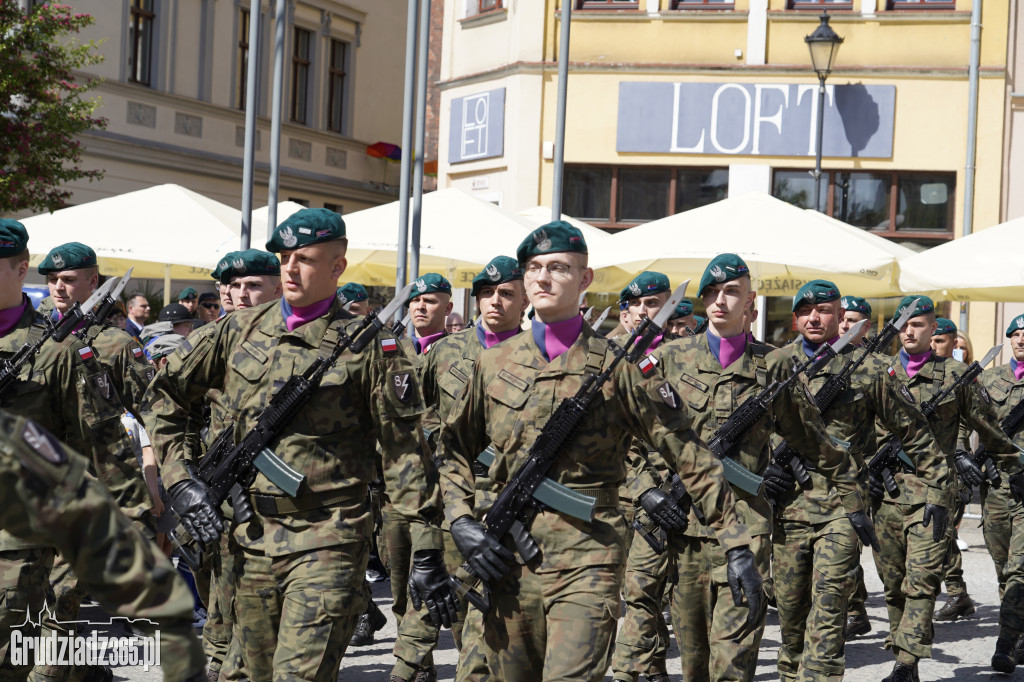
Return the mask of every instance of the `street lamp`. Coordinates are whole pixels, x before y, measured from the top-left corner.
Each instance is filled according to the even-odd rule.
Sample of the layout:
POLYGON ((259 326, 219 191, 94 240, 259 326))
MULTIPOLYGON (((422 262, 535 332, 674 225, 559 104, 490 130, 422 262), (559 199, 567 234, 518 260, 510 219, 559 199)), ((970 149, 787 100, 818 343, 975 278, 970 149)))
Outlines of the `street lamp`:
POLYGON ((822 148, 823 140, 823 123, 825 112, 825 82, 831 71, 833 63, 843 38, 837 35, 829 25, 829 14, 824 10, 820 16, 821 23, 811 35, 804 37, 809 49, 813 68, 819 79, 819 90, 816 155, 816 163, 813 175, 815 180, 814 191, 814 200, 815 210, 822 212, 820 193, 822 148))

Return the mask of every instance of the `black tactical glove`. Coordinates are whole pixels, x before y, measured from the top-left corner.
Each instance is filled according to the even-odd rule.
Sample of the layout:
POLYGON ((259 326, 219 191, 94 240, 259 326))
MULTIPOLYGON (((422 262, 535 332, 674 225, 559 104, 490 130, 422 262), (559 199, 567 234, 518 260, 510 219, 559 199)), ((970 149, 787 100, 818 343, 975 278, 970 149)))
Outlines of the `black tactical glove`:
POLYGON ((748 614, 744 625, 738 638, 751 631, 757 626, 763 612, 763 601, 762 578, 754 563, 755 559, 753 553, 748 546, 732 548, 727 551, 727 577, 735 606, 741 606, 745 595, 748 603, 748 614))
POLYGON ((1009 476, 1008 480, 1009 490, 1013 498, 1019 503, 1024 502, 1024 471, 1021 471, 1009 476))
POLYGON ((773 503, 782 495, 793 489, 796 479, 792 472, 787 467, 783 467, 772 461, 770 461, 762 474, 764 492, 767 499, 773 503))
POLYGON ((171 498, 171 507, 190 536, 195 539, 203 552, 217 544, 220 534, 223 530, 223 523, 205 485, 195 480, 185 480, 174 485, 167 491, 171 498))
POLYGON ((484 581, 492 583, 508 573, 515 560, 515 555, 488 532, 482 525, 467 515, 461 517, 451 524, 451 537, 474 573, 484 581))
POLYGON ((868 483, 868 489, 870 498, 878 503, 884 499, 885 491, 881 476, 872 471, 869 476, 868 483))
POLYGON ((934 521, 933 528, 933 540, 938 543, 944 538, 948 522, 948 510, 946 507, 932 504, 926 504, 924 510, 923 525, 926 527, 934 521))
POLYGON ((851 513, 847 513, 847 517, 850 521, 858 537, 863 545, 872 547, 873 550, 880 551, 880 545, 871 519, 864 510, 851 513))
POLYGON ((414 609, 419 610, 425 602, 431 623, 436 627, 451 627, 451 623, 458 618, 459 601, 453 593, 449 584, 449 577, 444 565, 442 550, 431 550, 419 550, 413 553, 411 570, 408 581, 409 595, 414 609))
POLYGON ((972 487, 976 487, 980 485, 984 479, 983 473, 967 452, 962 450, 957 450, 954 455, 954 461, 957 472, 963 482, 972 487))
POLYGON ((245 523, 252 519, 254 512, 250 497, 240 485, 236 484, 228 490, 228 501, 234 512, 234 518, 237 524, 245 523))
POLYGON ((667 531, 682 532, 686 530, 688 526, 687 515, 670 496, 657 487, 652 487, 643 492, 639 499, 641 506, 652 520, 667 531))
POLYGON ((523 523, 517 520, 512 525, 508 534, 512 537, 517 552, 522 559, 524 564, 530 563, 539 555, 540 551, 536 542, 523 523))

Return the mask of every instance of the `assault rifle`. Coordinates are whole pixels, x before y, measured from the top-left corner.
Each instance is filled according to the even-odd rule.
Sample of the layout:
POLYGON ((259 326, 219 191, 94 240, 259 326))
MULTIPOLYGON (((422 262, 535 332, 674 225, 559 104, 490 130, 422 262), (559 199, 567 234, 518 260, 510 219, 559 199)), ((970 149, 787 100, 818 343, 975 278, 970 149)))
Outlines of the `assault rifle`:
POLYGON ((959 375, 953 373, 954 381, 948 386, 930 399, 921 405, 921 412, 930 420, 934 417, 939 404, 948 396, 956 390, 976 380, 986 366, 996 357, 1002 348, 1002 344, 997 344, 986 354, 982 360, 971 363, 963 374, 959 375))
MULTIPOLYGON (((997 488, 1001 485, 1001 477, 997 468, 995 459, 983 444, 979 444, 978 449, 973 453, 972 460, 982 469, 991 485, 997 488)), ((1000 427, 1009 438, 1013 439, 1024 425, 1024 400, 1021 400, 1000 423, 1000 427)))
MULTIPOLYGON (((225 428, 214 441, 196 469, 195 477, 205 485, 215 508, 219 508, 225 499, 242 500, 258 473, 262 473, 272 482, 293 498, 305 480, 305 475, 294 470, 269 449, 268 444, 278 437, 283 429, 310 400, 327 372, 332 368, 342 353, 348 350, 357 355, 368 345, 391 317, 404 303, 411 289, 411 284, 403 288, 378 316, 372 313, 364 318, 352 337, 340 330, 337 343, 329 356, 317 358, 303 374, 292 376, 272 397, 269 403, 256 419, 256 425, 235 445, 232 427, 225 428)), ((202 565, 202 556, 194 541, 180 525, 168 534, 181 558, 196 569, 202 565)), ((253 511, 249 504, 235 504, 235 523, 242 524, 252 519, 253 511)))
MULTIPOLYGON (((637 533, 644 539, 655 553, 661 555, 665 550, 667 539, 667 535, 660 525, 649 519, 641 520, 640 515, 647 516, 643 509, 637 509, 632 524, 637 533)), ((701 525, 707 525, 701 509, 693 504, 692 499, 678 474, 673 471, 668 481, 662 484, 661 489, 671 497, 681 509, 684 517, 692 509, 701 525)))
MULTIPOLYGON (((809 489, 812 483, 802 456, 784 440, 772 451, 771 462, 783 468, 788 468, 793 474, 798 484, 804 489, 809 489)), ((833 344, 822 344, 828 348, 819 348, 814 361, 808 371, 820 363, 820 367, 824 367, 825 363, 821 363, 821 358, 834 358, 843 350, 869 321, 863 320, 854 325, 833 344)), ((826 382, 815 396, 815 401, 820 411, 825 413, 817 399, 820 394, 837 375, 833 375, 826 382)), ((843 370, 847 369, 851 363, 847 363, 843 370)))
POLYGON ((85 314, 81 330, 75 334, 86 343, 90 343, 91 339, 87 335, 88 329, 94 325, 103 325, 106 320, 112 312, 120 295, 131 278, 134 269, 132 266, 116 284, 113 290, 104 294, 96 307, 85 314))
POLYGON ((43 321, 48 331, 35 340, 30 339, 10 358, 0 359, 0 398, 5 398, 14 385, 22 368, 32 360, 47 341, 51 339, 57 343, 63 342, 86 318, 91 311, 116 284, 116 280, 110 279, 100 287, 82 304, 74 303, 58 322, 52 323, 48 318, 43 321))
POLYGON ((598 317, 591 327, 594 332, 599 332, 601 326, 607 318, 609 314, 611 307, 606 307, 605 309, 598 317))
MULTIPOLYGON (((624 360, 632 363, 641 358, 685 293, 688 280, 678 288, 653 319, 645 317, 632 332, 624 347, 608 342, 614 358, 602 372, 588 375, 576 393, 559 404, 528 451, 526 460, 514 473, 484 517, 484 525, 487 533, 500 540, 521 520, 524 511, 533 504, 534 492, 547 478, 546 474, 573 441, 587 414, 590 405, 602 391, 603 384, 610 379, 619 363, 624 360)), ((449 575, 449 581, 459 597, 465 599, 486 614, 491 609, 490 590, 486 583, 482 583, 483 593, 477 592, 474 588, 479 579, 466 562, 454 575, 449 575)))

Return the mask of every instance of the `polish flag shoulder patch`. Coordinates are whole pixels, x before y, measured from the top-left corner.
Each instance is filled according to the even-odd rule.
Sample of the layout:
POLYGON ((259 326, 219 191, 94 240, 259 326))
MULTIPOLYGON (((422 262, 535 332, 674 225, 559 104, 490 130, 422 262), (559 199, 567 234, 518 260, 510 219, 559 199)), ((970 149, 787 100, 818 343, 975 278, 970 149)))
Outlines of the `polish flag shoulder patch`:
POLYGON ((398 347, 398 343, 396 339, 392 338, 385 338, 380 340, 382 352, 393 352, 397 351, 398 347))
POLYGON ((638 363, 638 366, 644 376, 648 375, 656 367, 657 361, 654 357, 650 356, 646 356, 642 361, 638 363))
POLYGON ((143 355, 143 351, 141 348, 137 347, 133 347, 132 350, 134 357, 138 358, 142 356, 143 355))
POLYGON ((890 377, 895 377, 896 372, 894 368, 891 366, 887 368, 887 373, 888 373, 890 377))
POLYGON ((94 354, 90 346, 86 346, 78 350, 78 352, 82 360, 88 360, 93 358, 94 354))

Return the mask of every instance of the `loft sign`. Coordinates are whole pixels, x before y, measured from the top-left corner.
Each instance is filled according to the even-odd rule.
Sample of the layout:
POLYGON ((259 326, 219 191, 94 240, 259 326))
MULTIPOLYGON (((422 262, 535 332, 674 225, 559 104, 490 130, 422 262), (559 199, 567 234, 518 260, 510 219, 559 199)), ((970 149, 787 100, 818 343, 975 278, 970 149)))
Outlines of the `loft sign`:
POLYGON ((823 156, 846 158, 891 158, 893 144, 895 85, 826 85, 824 114, 818 109, 818 85, 810 83, 680 83, 620 82, 619 91, 616 150, 623 152, 748 156, 815 156, 818 116, 824 115, 823 156))

